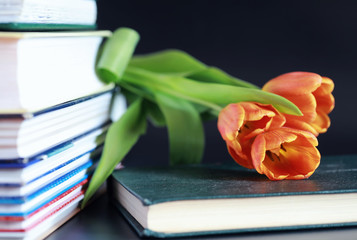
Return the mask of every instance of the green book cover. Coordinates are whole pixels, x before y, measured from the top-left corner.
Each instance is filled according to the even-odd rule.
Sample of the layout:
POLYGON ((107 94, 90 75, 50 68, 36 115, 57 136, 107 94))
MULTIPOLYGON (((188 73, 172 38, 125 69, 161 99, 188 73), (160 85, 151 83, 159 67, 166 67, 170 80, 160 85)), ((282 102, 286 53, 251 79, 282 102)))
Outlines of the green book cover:
POLYGON ((49 31, 68 30, 77 30, 75 31, 82 30, 94 30, 97 28, 96 24, 87 25, 75 24, 60 24, 52 23, 54 24, 33 23, 0 23, 0 30, 11 31, 49 31))
POLYGON ((294 180, 272 181, 254 171, 243 168, 235 164, 229 165, 196 165, 173 167, 130 168, 119 170, 113 173, 111 181, 111 186, 114 202, 129 221, 141 235, 160 237, 190 236, 194 235, 242 232, 264 230, 278 230, 357 225, 357 176, 357 155, 341 156, 322 157, 320 168, 307 180, 294 180))

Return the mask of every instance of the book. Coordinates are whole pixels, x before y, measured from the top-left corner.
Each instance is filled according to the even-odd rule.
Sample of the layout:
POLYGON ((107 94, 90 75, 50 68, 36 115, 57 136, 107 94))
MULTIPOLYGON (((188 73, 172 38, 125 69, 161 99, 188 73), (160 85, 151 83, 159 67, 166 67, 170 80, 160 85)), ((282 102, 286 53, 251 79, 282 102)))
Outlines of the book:
POLYGON ((72 166, 70 171, 65 172, 64 174, 42 182, 42 185, 33 186, 31 182, 17 189, 10 186, 7 193, 1 190, 0 201, 0 239, 38 239, 38 231, 42 232, 43 236, 47 235, 59 226, 65 222, 59 219, 67 220, 79 211, 79 202, 84 196, 86 185, 94 169, 99 156, 98 154, 94 154, 86 161, 79 160, 81 156, 74 161, 80 163, 76 166, 72 166))
MULTIPOLYGON (((88 179, 84 179, 83 181, 78 183, 67 189, 58 195, 46 202, 35 206, 27 212, 23 212, 12 214, 4 213, 0 212, 0 239, 43 239, 50 234, 80 211, 79 203, 83 199, 85 191, 86 185, 88 183, 88 179)), ((0 204, 0 209, 7 209, 5 210, 19 208, 24 209, 23 206, 28 207, 28 203, 20 205, 4 205, 0 204)), ((105 190, 105 185, 103 185, 96 194, 95 198, 102 194, 105 190)))
POLYGON ((30 226, 26 228, 14 229, 1 229, 0 234, 0 239, 17 239, 28 240, 43 239, 53 232, 80 211, 80 209, 78 206, 78 200, 76 199, 63 205, 57 208, 51 213, 47 215, 30 226))
POLYGON ((98 51, 103 39, 111 35, 111 31, 83 31, 81 32, 73 31, 71 32, 0 32, 0 114, 22 113, 39 111, 46 108, 75 99, 91 95, 100 91, 107 86, 98 79, 95 72, 95 63, 98 51))
POLYGON ((357 155, 341 156, 322 157, 321 165, 309 179, 299 180, 270 181, 264 176, 236 165, 198 165, 173 167, 139 168, 126 168, 114 172, 110 180, 112 198, 114 203, 137 231, 141 236, 171 237, 258 231, 281 230, 357 225, 357 155))
POLYGON ((43 155, 43 152, 94 129, 101 127, 110 121, 110 109, 113 96, 113 86, 106 86, 104 91, 88 96, 73 100, 57 105, 51 107, 38 112, 28 112, 20 114, 0 114, 0 164, 3 162, 26 162, 38 155, 43 155))
POLYGON ((96 27, 97 11, 96 1, 92 0, 50 0, 52 1, 44 0, 0 0, 0 29, 7 30, 56 30, 81 29, 93 29, 96 27))
POLYGON ((69 188, 65 188, 65 190, 59 193, 58 192, 52 196, 45 198, 40 198, 34 199, 25 203, 0 204, 0 221, 19 222, 31 217, 33 215, 40 211, 47 211, 46 208, 50 206, 59 201, 65 201, 72 197, 83 193, 83 187, 88 183, 88 179, 84 179, 83 181, 76 183, 69 188))
POLYGON ((79 211, 79 202, 83 197, 84 191, 83 187, 88 181, 89 176, 93 170, 93 165, 89 164, 85 164, 74 170, 30 194, 21 196, 7 197, 0 197, 0 220, 0 238, 4 238, 8 239, 17 238, 25 239, 30 238, 36 239, 37 233, 40 227, 48 230, 57 228, 62 222, 56 222, 62 218, 67 220, 79 211), (71 198, 66 196, 71 194, 71 198), (37 232, 32 230, 37 228, 37 232), (68 208, 68 211, 63 210, 68 208))
POLYGON ((79 155, 72 159, 68 159, 66 163, 62 164, 58 167, 50 169, 47 173, 42 175, 35 179, 22 185, 13 185, 7 184, 0 186, 0 203, 4 199, 11 199, 23 196, 27 196, 40 189, 47 185, 47 184, 57 180, 70 172, 83 166, 93 166, 93 159, 97 159, 100 154, 102 149, 98 147, 98 149, 79 155))
POLYGON ((40 154, 33 158, 27 159, 23 162, 24 159, 18 159, 14 162, 10 161, 0 162, 0 190, 2 186, 21 186, 34 181, 44 176, 52 176, 60 171, 62 174, 65 169, 79 158, 91 153, 102 146, 104 142, 105 134, 109 126, 107 125, 100 128, 92 130, 86 133, 68 141, 40 154))

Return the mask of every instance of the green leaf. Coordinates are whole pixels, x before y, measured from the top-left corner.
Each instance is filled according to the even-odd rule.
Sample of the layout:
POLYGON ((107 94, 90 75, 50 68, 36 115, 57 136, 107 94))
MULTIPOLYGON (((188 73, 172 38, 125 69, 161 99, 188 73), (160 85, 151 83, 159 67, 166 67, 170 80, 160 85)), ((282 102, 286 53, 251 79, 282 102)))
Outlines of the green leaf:
POLYGON ((123 81, 120 82, 121 90, 121 91, 124 95, 129 103, 133 102, 139 98, 145 98, 144 105, 145 111, 150 120, 153 124, 154 126, 158 127, 162 127, 166 126, 165 118, 164 117, 161 111, 158 107, 154 98, 153 94, 144 89, 139 88, 132 85, 123 81))
POLYGON ((112 82, 117 83, 119 82, 132 56, 140 37, 138 33, 134 30, 129 28, 120 28, 113 33, 113 34, 105 43, 101 53, 100 57, 96 66, 96 72, 102 81, 108 83, 112 82))
POLYGON ((140 68, 151 72, 184 77, 190 78, 199 81, 225 84, 243 87, 254 88, 260 88, 253 84, 233 77, 229 75, 223 71, 217 68, 213 67, 209 67, 192 56, 185 52, 180 50, 175 49, 172 49, 144 55, 137 55, 133 57, 129 64, 129 66, 140 68))
POLYGON ((185 75, 184 77, 199 81, 211 83, 217 83, 231 85, 235 86, 259 89, 259 87, 255 85, 237 78, 235 78, 229 75, 223 71, 217 68, 213 67, 208 67, 208 68, 185 75))
POLYGON ((155 101, 154 97, 152 93, 146 89, 139 86, 134 85, 123 81, 122 80, 119 84, 120 87, 122 92, 130 103, 138 99, 139 98, 143 98, 147 99, 151 101, 155 101))
POLYGON ((131 105, 119 120, 111 125, 107 134, 102 155, 97 168, 94 173, 87 190, 82 205, 83 208, 96 191, 112 173, 116 166, 130 150, 142 134, 146 132, 146 118, 145 114, 142 110, 142 100, 140 99, 131 105))
POLYGON ((170 152, 170 164, 184 164, 199 163, 202 158, 204 147, 204 132, 199 113, 195 109, 190 102, 182 99, 157 93, 155 95, 159 106, 165 117, 168 129, 170 152))
POLYGON ((174 49, 170 50, 166 50, 149 54, 143 55, 136 55, 130 60, 129 66, 140 68, 157 73, 172 74, 177 74, 181 75, 203 70, 207 68, 207 66, 183 51, 174 49))
POLYGON ((298 107, 288 100, 278 95, 267 92, 257 89, 245 88, 222 84, 210 83, 210 84, 199 82, 185 78, 176 76, 168 76, 147 71, 138 68, 128 67, 123 77, 123 81, 143 87, 154 93, 159 92, 188 100, 205 106, 210 108, 218 113, 223 107, 231 103, 241 102, 245 101, 258 102, 266 104, 271 104, 281 112, 294 115, 301 115, 301 112, 298 107))
MULTIPOLYGON (((172 49, 144 55, 137 55, 133 57, 128 66, 137 67, 149 71, 162 74, 180 76, 190 78, 199 81, 213 83, 219 83, 244 87, 254 88, 258 88, 257 86, 239 79, 232 77, 219 69, 214 67, 208 67, 204 64, 185 52, 176 49, 172 49)), ((194 105, 199 112, 204 113, 204 117, 210 119, 214 118, 213 114, 209 114, 208 108, 201 105, 194 105)))
POLYGON ((145 101, 145 105, 144 103, 145 109, 150 120, 153 124, 154 126, 158 127, 162 127, 166 126, 166 121, 164 116, 157 104, 151 101, 145 101))

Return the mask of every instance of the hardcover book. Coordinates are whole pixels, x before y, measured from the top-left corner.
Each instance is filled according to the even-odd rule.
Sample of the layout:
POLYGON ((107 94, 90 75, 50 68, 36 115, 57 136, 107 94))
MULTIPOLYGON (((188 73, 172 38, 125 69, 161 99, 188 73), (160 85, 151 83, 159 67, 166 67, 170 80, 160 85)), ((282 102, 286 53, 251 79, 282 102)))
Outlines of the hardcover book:
POLYGON ((321 165, 313 175, 308 180, 296 180, 270 181, 264 176, 250 170, 244 169, 236 165, 198 165, 175 167, 149 168, 124 168, 113 173, 110 183, 114 202, 141 236, 170 237, 272 230, 281 230, 341 226, 357 225, 357 155, 339 156, 323 157, 321 165))
POLYGON ((57 172, 61 172, 75 161, 81 156, 88 154, 92 155, 91 153, 95 150, 102 147, 107 129, 108 129, 109 125, 107 125, 100 128, 92 130, 82 135, 72 139, 49 150, 41 153, 33 158, 26 159, 4 160, 0 161, 0 190, 2 186, 20 186, 34 181, 42 176, 51 175, 55 174, 57 172))
POLYGON ((30 112, 15 114, 0 114, 0 164, 4 162, 25 162, 44 152, 56 146, 94 129, 104 126, 110 121, 110 110, 113 93, 113 86, 107 86, 102 91, 95 94, 66 102, 62 104, 56 105, 38 112, 30 112))
POLYGON ((94 29, 96 26, 97 11, 96 0, 50 0, 52 1, 44 0, 0 0, 0 29, 7 30, 23 30, 27 31, 32 30, 32 31, 39 30, 57 30, 80 29, 94 29))
POLYGON ((105 84, 100 81, 96 75, 95 70, 95 63, 98 50, 104 38, 111 35, 111 31, 86 31, 78 32, 74 31, 72 32, 0 32, 0 114, 6 114, 37 111, 72 100, 93 94, 105 88, 105 84))

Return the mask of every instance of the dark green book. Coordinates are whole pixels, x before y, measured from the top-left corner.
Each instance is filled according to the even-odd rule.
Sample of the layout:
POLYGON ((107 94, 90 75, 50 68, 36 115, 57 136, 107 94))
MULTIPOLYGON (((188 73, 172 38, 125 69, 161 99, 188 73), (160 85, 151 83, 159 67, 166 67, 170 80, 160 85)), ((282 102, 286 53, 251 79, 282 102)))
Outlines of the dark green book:
POLYGON ((357 155, 352 156, 342 156, 324 157, 318 170, 308 180, 295 180, 271 181, 254 171, 242 168, 237 165, 197 165, 176 167, 136 168, 129 168, 118 170, 112 175, 110 187, 113 201, 141 236, 170 237, 230 233, 253 231, 280 230, 357 225, 357 155))

